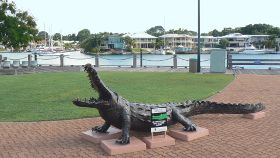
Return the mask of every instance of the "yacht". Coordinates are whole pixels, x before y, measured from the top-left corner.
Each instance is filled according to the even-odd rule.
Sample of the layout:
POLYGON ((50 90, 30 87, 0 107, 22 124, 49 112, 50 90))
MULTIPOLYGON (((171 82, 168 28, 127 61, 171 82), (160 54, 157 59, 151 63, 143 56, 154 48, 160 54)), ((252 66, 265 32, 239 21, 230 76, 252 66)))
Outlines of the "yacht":
POLYGON ((166 47, 164 48, 165 54, 174 55, 175 53, 176 52, 169 47, 166 47))
POLYGON ((163 49, 160 49, 156 50, 153 54, 161 55, 165 55, 166 53, 167 52, 163 49))
POLYGON ((276 51, 273 49, 265 49, 267 48, 259 49, 256 48, 251 44, 247 45, 246 45, 243 51, 240 51, 240 54, 250 54, 248 55, 252 54, 256 55, 261 54, 266 54, 273 53, 276 51))

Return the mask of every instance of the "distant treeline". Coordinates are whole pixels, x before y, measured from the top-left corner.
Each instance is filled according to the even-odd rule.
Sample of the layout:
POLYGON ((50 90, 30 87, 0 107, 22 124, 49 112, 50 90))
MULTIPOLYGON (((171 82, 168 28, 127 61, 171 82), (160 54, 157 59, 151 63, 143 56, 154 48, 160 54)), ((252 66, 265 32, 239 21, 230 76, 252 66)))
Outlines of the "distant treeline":
MULTIPOLYGON (((277 37, 280 37, 280 29, 279 27, 275 27, 271 25, 265 24, 251 24, 243 27, 231 28, 225 28, 221 31, 219 31, 216 29, 207 33, 203 33, 200 35, 209 36, 215 36, 213 37, 224 36, 233 33, 240 33, 246 35, 269 35, 277 37)), ((170 33, 179 34, 185 34, 193 36, 197 35, 197 32, 185 29, 180 28, 178 29, 172 29, 167 31, 161 26, 156 26, 147 30, 146 33, 150 34, 154 36, 158 37, 164 34, 170 33)))
POLYGON ((232 33, 240 33, 246 35, 269 35, 277 37, 280 37, 280 29, 279 27, 275 27, 271 25, 265 24, 251 24, 244 27, 230 28, 225 28, 221 31, 219 31, 215 29, 212 31, 208 33, 204 33, 203 35, 209 35, 217 37, 218 36, 223 36, 232 33))

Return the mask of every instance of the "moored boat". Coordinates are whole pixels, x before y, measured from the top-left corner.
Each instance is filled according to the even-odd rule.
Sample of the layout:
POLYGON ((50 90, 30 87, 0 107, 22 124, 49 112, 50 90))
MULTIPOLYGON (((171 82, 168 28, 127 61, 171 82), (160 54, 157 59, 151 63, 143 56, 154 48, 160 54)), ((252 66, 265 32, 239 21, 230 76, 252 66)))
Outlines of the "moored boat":
POLYGON ((262 49, 258 49, 256 48, 252 45, 246 45, 244 49, 245 50, 243 50, 238 53, 243 54, 257 55, 260 54, 269 54, 277 52, 274 50, 276 49, 265 49, 267 48, 262 49))

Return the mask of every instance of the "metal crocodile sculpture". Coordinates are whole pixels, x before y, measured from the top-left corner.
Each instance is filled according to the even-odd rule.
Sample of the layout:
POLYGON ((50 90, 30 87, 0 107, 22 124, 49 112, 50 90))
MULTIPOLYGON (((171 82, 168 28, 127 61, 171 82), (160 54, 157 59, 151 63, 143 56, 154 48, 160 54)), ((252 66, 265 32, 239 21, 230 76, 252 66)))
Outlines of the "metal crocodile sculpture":
POLYGON ((88 74, 91 86, 99 95, 98 99, 93 98, 82 100, 79 99, 73 100, 73 105, 74 104, 80 107, 97 108, 101 116, 105 121, 103 125, 92 128, 92 131, 103 133, 107 132, 107 131, 111 125, 120 129, 122 129, 122 133, 119 139, 116 140, 116 143, 121 144, 128 144, 130 141, 129 132, 130 130, 141 131, 150 131, 151 123, 150 119, 151 113, 151 107, 166 107, 168 117, 167 122, 167 126, 172 125, 178 122, 183 125, 185 131, 196 131, 196 126, 188 117, 195 115, 202 114, 245 114, 258 112, 263 110, 265 107, 262 103, 254 104, 231 104, 219 103, 207 101, 188 101, 180 103, 168 103, 155 105, 153 104, 131 103, 124 98, 119 95, 108 88, 99 77, 95 69, 89 64, 88 64, 83 68, 88 74))

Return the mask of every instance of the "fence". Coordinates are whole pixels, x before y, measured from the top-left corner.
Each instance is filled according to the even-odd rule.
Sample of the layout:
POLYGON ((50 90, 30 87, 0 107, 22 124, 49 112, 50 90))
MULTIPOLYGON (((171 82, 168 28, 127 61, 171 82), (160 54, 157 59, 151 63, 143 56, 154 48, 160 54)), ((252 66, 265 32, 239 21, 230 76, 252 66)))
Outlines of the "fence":
POLYGON ((280 59, 234 59, 233 60, 232 55, 228 55, 227 62, 227 68, 232 70, 233 66, 238 65, 236 66, 245 65, 280 65, 280 59))
MULTIPOLYGON (((187 62, 189 62, 189 59, 187 59, 177 56, 176 54, 171 57, 170 57, 163 59, 150 59, 144 58, 141 54, 139 58, 136 54, 134 54, 130 57, 115 59, 104 56, 97 55, 85 58, 77 58, 62 54, 58 55, 54 55, 48 56, 46 55, 42 56, 38 56, 38 54, 31 55, 31 54, 26 57, 14 59, 15 58, 8 58, 4 60, 18 61, 27 60, 29 67, 32 60, 33 56, 34 57, 34 61, 43 60, 52 60, 59 59, 59 63, 54 65, 57 65, 61 67, 67 66, 65 64, 65 59, 76 60, 81 60, 94 59, 95 63, 94 64, 95 67, 128 67, 137 68, 138 66, 143 67, 167 67, 176 68, 174 69, 181 67, 188 68, 187 62), (132 59, 132 64, 120 65, 122 64, 106 64, 100 63, 100 58, 104 61, 117 61, 115 60, 122 61, 131 61, 132 59), (172 62, 172 65, 160 65, 162 64, 154 65, 145 65, 144 66, 143 61, 157 63, 168 61, 172 62), (182 66, 178 66, 178 59, 179 59, 186 62, 186 65, 182 66), (139 66, 137 62, 139 62, 139 66)), ((1 54, 0 57, 0 64, 1 66, 1 61, 3 61, 2 56, 1 54)), ((205 62, 210 60, 204 60, 200 62, 205 62)), ((48 64, 51 66, 53 65, 48 64)))

